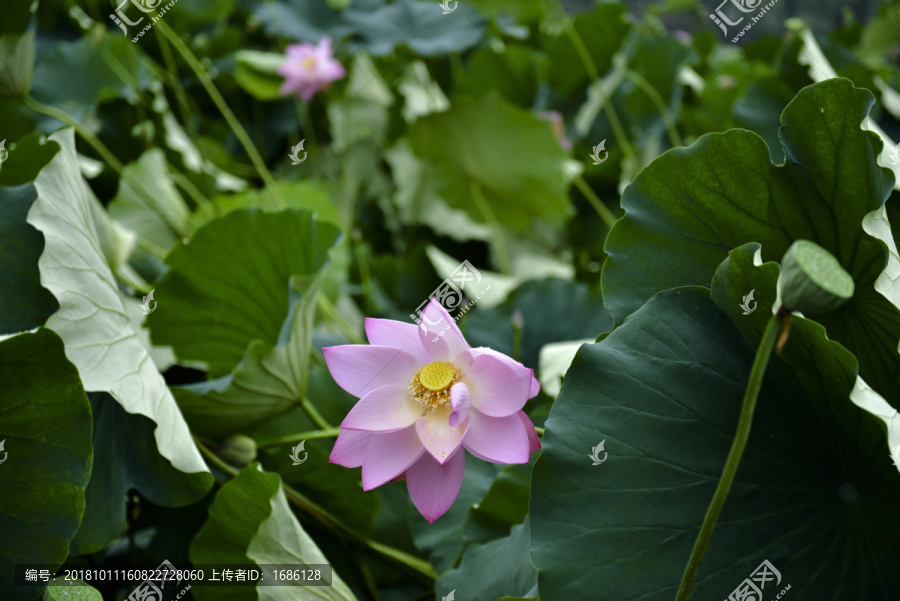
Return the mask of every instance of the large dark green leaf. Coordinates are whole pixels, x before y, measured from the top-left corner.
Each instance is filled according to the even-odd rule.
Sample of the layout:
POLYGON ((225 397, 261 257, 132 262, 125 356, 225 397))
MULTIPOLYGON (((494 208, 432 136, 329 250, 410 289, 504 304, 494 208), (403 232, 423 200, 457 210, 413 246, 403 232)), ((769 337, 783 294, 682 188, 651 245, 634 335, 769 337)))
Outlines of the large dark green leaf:
POLYGON ((567 155, 559 146, 550 127, 533 113, 508 105, 494 93, 479 100, 458 100, 448 112, 429 115, 420 119, 411 127, 409 137, 414 151, 420 156, 429 158, 435 165, 431 177, 440 182, 439 194, 452 206, 465 209, 473 220, 484 223, 489 221, 473 199, 472 185, 480 185, 488 205, 499 222, 515 231, 521 230, 536 218, 559 224, 564 220, 568 209, 566 187, 575 174, 568 170, 567 155))
MULTIPOLYGON (((542 456, 534 468, 531 509, 533 550, 543 601, 644 599, 648 601, 673 599, 733 438, 755 348, 719 310, 702 287, 688 287, 657 294, 601 342, 580 347, 546 424, 542 456), (605 462, 593 466, 588 455, 602 440, 609 455, 605 462)), ((900 519, 894 508, 900 500, 900 475, 891 464, 881 420, 852 404, 843 391, 853 386, 852 375, 822 364, 817 389, 807 388, 774 356, 760 394, 749 440, 736 477, 696 579, 692 599, 724 599, 766 559, 772 562, 796 599, 837 598, 892 598, 900 593, 900 577, 892 567, 900 560, 900 519)), ((777 593, 770 583, 764 593, 777 593)))
POLYGON ((126 531, 126 497, 129 490, 136 489, 145 498, 155 504, 166 506, 182 506, 196 501, 206 493, 212 484, 212 477, 208 473, 204 477, 179 471, 158 452, 154 440, 155 423, 143 415, 127 413, 109 394, 102 393, 89 393, 94 425, 92 439, 94 454, 93 468, 85 494, 84 516, 72 542, 70 551, 72 555, 89 554, 105 548, 120 538, 126 531))
POLYGON ((0 289, 4 290, 0 298, 0 334, 19 332, 44 324, 49 316, 58 308, 58 303, 51 293, 40 285, 38 261, 44 247, 43 235, 26 222, 27 214, 36 197, 36 193, 32 183, 13 187, 0 187, 0 289))
POLYGON ((548 343, 593 338, 612 329, 613 323, 598 291, 593 291, 585 284, 568 282, 560 279, 547 278, 540 280, 526 282, 517 288, 501 306, 485 310, 477 309, 469 315, 465 324, 465 335, 472 346, 488 346, 512 357, 513 351, 513 332, 511 318, 515 310, 521 311, 523 321, 521 346, 519 360, 528 367, 537 368, 540 349, 548 343))
POLYGON ((895 180, 890 172, 877 166, 874 159, 883 146, 878 137, 859 128, 874 99, 868 91, 855 89, 848 80, 833 79, 803 89, 784 111, 780 133, 787 157, 785 165, 773 166, 765 143, 755 134, 739 130, 704 136, 689 148, 668 151, 645 169, 626 190, 621 203, 627 214, 612 230, 605 246, 609 257, 603 269, 602 284, 605 300, 618 324, 659 290, 696 284, 708 286, 716 269, 730 249, 754 241, 761 244, 763 261, 779 260, 794 240, 809 239, 830 251, 853 277, 857 290, 851 302, 818 318, 832 339, 839 341, 858 357, 861 377, 896 407, 900 407, 900 315, 898 291, 885 271, 890 254, 885 245, 891 230, 879 215, 895 180), (863 228, 865 215, 877 211, 876 216, 863 228))
POLYGON ((147 319, 154 345, 171 345, 179 359, 207 363, 212 378, 227 375, 241 360, 250 342, 257 339, 274 346, 288 311, 288 284, 291 276, 314 274, 326 263, 329 250, 339 237, 339 231, 332 225, 318 223, 309 213, 290 210, 279 213, 266 213, 252 209, 232 213, 209 222, 201 228, 187 244, 179 243, 164 260, 169 269, 157 283, 155 299, 160 305, 147 319))
POLYGON ((68 554, 70 541, 77 529, 85 507, 84 497, 92 462, 90 408, 76 369, 66 358, 62 341, 50 329, 39 329, 0 340, 0 380, 3 384, 0 394, 0 449, 0 566, 0 585, 5 599, 12 601, 31 601, 40 595, 40 588, 14 588, 7 579, 11 576, 13 564, 38 563, 61 565, 68 554))

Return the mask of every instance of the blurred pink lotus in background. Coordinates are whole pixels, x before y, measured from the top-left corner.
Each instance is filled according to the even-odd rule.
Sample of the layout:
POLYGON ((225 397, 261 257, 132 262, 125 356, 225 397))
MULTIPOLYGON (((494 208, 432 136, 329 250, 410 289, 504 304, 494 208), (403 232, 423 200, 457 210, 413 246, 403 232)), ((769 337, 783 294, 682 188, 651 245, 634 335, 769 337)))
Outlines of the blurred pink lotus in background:
POLYGON ((456 324, 439 302, 433 298, 426 308, 420 325, 380 319, 366 318, 366 330, 370 345, 347 345, 322 349, 331 374, 341 387, 360 399, 341 424, 342 429, 328 461, 352 468, 362 466, 363 489, 369 491, 389 481, 405 478, 410 497, 421 514, 431 523, 446 512, 458 495, 465 470, 465 450, 484 461, 506 464, 528 463, 530 453, 541 447, 533 423, 522 410, 527 401, 539 393, 540 386, 531 369, 490 348, 470 348, 456 324))
POLYGON ((332 81, 345 77, 345 71, 342 65, 334 58, 329 37, 323 37, 317 45, 307 44, 296 44, 287 46, 285 53, 288 58, 276 71, 286 78, 279 91, 283 96, 295 92, 306 102, 310 101, 318 91, 326 89, 332 81))

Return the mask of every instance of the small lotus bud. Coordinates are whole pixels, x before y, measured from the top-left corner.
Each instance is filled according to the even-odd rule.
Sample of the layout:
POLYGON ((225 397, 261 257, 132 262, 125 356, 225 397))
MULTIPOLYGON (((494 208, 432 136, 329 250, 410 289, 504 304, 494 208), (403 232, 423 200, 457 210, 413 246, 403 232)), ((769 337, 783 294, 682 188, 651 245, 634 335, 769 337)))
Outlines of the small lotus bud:
POLYGON ((522 313, 518 308, 512 313, 511 320, 511 324, 513 328, 517 330, 521 330, 524 324, 524 319, 522 313))
POLYGON ((813 316, 833 310, 845 303, 853 296, 855 285, 852 278, 829 252, 815 243, 805 240, 796 240, 782 258, 782 270, 777 283, 777 292, 780 303, 775 305, 790 312, 797 311, 809 316, 813 316))
POLYGON ((255 440, 245 435, 236 435, 227 439, 223 442, 215 449, 215 453, 226 462, 236 467, 243 467, 255 460, 257 455, 257 449, 255 440))

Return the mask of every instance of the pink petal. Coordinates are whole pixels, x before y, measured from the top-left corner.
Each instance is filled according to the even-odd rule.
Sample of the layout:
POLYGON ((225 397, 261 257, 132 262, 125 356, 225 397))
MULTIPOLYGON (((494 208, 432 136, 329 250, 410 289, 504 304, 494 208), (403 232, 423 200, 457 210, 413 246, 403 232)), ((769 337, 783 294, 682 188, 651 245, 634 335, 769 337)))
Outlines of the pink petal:
POLYGON ((531 420, 521 409, 517 414, 525 426, 528 435, 529 443, 529 454, 542 448, 540 439, 531 420))
POLYGON ((372 437, 370 433, 351 430, 342 430, 337 438, 329 458, 329 463, 333 463, 350 468, 362 467, 365 454, 372 437))
POLYGON ((510 362, 518 367, 522 370, 527 370, 531 375, 532 379, 528 398, 531 399, 539 393, 541 388, 540 383, 536 377, 534 377, 534 370, 526 367, 521 363, 516 361, 504 354, 486 347, 479 347, 477 348, 471 349, 473 356, 477 356, 481 354, 486 354, 494 356, 500 360, 510 362))
POLYGON ((346 345, 324 348, 323 351, 328 368, 335 381, 345 390, 351 394, 360 398, 379 387, 389 385, 407 387, 420 366, 415 357, 403 350, 384 346, 358 345, 346 345))
POLYGON ((455 427, 450 426, 449 421, 451 410, 447 408, 439 408, 418 418, 416 422, 416 431, 421 442, 428 451, 439 463, 443 464, 447 462, 460 446, 469 426, 469 420, 464 420, 455 427))
POLYGON ((413 324, 384 319, 366 318, 365 323, 366 334, 370 344, 374 345, 400 348, 416 357, 422 365, 432 362, 431 356, 427 353, 420 340, 418 327, 413 324))
POLYGON ((532 388, 533 372, 519 363, 500 353, 475 353, 473 364, 466 373, 469 380, 473 407, 485 414, 496 417, 511 416, 524 407, 532 388))
POLYGON ((374 434, 365 455, 362 466, 362 479, 364 491, 369 491, 389 481, 408 469, 417 459, 421 457, 425 450, 418 438, 415 427, 411 426, 395 432, 374 434))
POLYGON ((541 387, 539 381, 534 375, 534 370, 529 368, 529 370, 531 373, 531 381, 528 399, 535 397, 540 391, 541 387))
POLYGON ((387 385, 373 390, 361 399, 353 408, 341 423, 341 428, 371 432, 388 432, 402 429, 414 424, 416 420, 423 413, 424 408, 411 399, 407 389, 399 386, 387 385))
POLYGON ((459 450, 449 461, 442 465, 437 462, 428 454, 423 455, 420 459, 407 470, 407 488, 414 505, 428 522, 432 523, 447 511, 456 499, 460 489, 465 469, 465 451, 459 450))
POLYGON ((471 366, 473 358, 471 351, 461 332, 455 322, 436 299, 432 298, 422 313, 422 317, 419 324, 419 334, 422 345, 433 360, 452 363, 465 371, 471 366))
POLYGON ((449 417, 448 423, 452 427, 456 427, 467 417, 471 406, 471 395, 469 390, 464 382, 458 382, 451 387, 450 394, 451 405, 455 411, 449 417))
POLYGON ((475 409, 469 413, 471 424, 463 442, 465 448, 473 455, 483 460, 495 463, 512 464, 527 463, 529 459, 529 440, 525 425, 517 414, 504 417, 492 417, 484 414, 475 409))

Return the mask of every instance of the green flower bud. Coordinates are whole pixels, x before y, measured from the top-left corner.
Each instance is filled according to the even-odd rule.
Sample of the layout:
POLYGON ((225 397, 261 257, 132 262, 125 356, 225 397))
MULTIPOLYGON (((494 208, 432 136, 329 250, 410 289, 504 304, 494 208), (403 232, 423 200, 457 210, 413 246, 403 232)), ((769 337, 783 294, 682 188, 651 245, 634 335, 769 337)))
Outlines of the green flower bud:
POLYGON ((245 435, 235 435, 225 440, 215 449, 215 453, 227 463, 236 467, 243 467, 255 460, 257 455, 257 448, 255 440, 245 435))
POLYGON ((777 283, 778 301, 775 305, 791 312, 798 311, 808 316, 815 316, 838 308, 853 296, 855 285, 852 278, 829 252, 815 243, 805 240, 796 240, 782 258, 782 270, 777 283))

